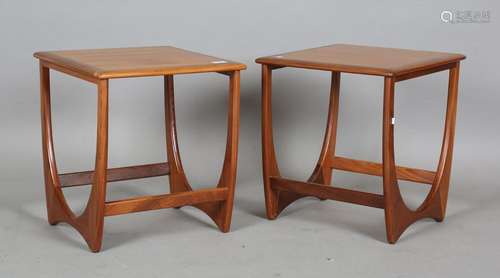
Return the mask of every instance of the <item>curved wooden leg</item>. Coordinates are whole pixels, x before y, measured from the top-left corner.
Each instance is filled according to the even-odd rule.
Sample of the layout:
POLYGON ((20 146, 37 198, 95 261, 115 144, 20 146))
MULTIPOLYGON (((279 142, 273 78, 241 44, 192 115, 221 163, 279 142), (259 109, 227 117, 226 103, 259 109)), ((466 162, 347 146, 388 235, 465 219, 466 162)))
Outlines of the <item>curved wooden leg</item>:
POLYGON ((262 65, 262 147, 263 169, 264 188, 266 205, 266 214, 269 219, 275 219, 283 209, 296 200, 307 196, 292 192, 282 191, 278 191, 273 188, 271 184, 271 178, 276 177, 280 177, 279 169, 277 163, 274 147, 272 125, 272 68, 268 65, 262 65))
POLYGON ((42 150, 48 219, 49 223, 53 225, 61 222, 65 222, 73 226, 83 237, 92 251, 97 252, 101 249, 104 220, 104 207, 106 192, 107 147, 108 139, 108 80, 103 80, 99 81, 98 88, 98 111, 96 159, 94 180, 89 199, 86 207, 82 215, 76 216, 69 207, 62 191, 56 164, 53 142, 51 114, 50 93, 50 80, 49 69, 40 64, 41 119, 42 117, 42 150))
POLYGON ((448 94, 445 127, 440 157, 437 172, 436 179, 434 182, 439 190, 434 189, 439 192, 436 197, 439 198, 439 211, 436 216, 435 219, 440 222, 444 220, 446 212, 452 163, 456 117, 458 97, 459 66, 457 62, 456 66, 450 69, 449 77, 448 94))
POLYGON ((328 162, 332 160, 335 154, 336 136, 337 132, 339 104, 340 86, 340 82, 341 72, 332 72, 332 73, 329 108, 325 133, 322 149, 316 166, 311 176, 307 181, 310 182, 327 185, 330 185, 332 181, 332 169, 328 162))
POLYGON ((97 252, 101 249, 104 223, 104 206, 106 199, 107 170, 108 158, 108 103, 109 99, 108 94, 108 80, 100 80, 98 86, 97 133, 96 156, 94 176, 90 197, 86 208, 79 220, 82 220, 88 223, 88 229, 86 239, 92 251, 97 252))
MULTIPOLYGON (((266 206, 266 214, 269 219, 274 219, 290 204, 300 198, 310 196, 289 191, 277 190, 271 185, 274 178, 281 178, 276 158, 273 140, 272 121, 272 67, 268 65, 262 65, 262 146, 263 172, 266 206)), ((308 180, 309 183, 313 183, 327 185, 331 183, 332 170, 328 162, 333 158, 335 150, 336 135, 338 116, 339 95, 340 81, 340 72, 332 72, 329 109, 323 145, 316 167, 308 180)))
POLYGON ((264 191, 265 195, 266 211, 267 217, 270 219, 275 219, 279 213, 278 208, 278 193, 271 186, 271 182, 270 178, 273 176, 280 176, 275 153, 273 140, 272 121, 272 70, 270 66, 266 65, 262 65, 262 142, 262 153, 263 173, 264 191))
POLYGON ((164 76, 164 90, 166 133, 166 141, 167 156, 170 169, 169 180, 171 193, 183 192, 188 191, 193 191, 188 182, 181 163, 177 137, 175 114, 174 95, 174 83, 173 75, 164 76))
POLYGON ((392 122, 394 115, 394 93, 395 81, 393 78, 385 77, 384 82, 383 122, 383 184, 384 192, 385 214, 386 221, 387 239, 390 243, 394 243, 399 236, 396 236, 398 229, 397 223, 396 222, 402 212, 400 208, 403 204, 397 181, 394 154, 394 144, 393 140, 394 136, 394 128, 392 122))
MULTIPOLYGON (((229 89, 228 126, 227 142, 224 162, 222 172, 217 187, 220 188, 228 188, 226 200, 207 203, 195 204, 193 206, 205 212, 217 225, 221 231, 228 232, 230 228, 236 179, 239 123, 240 97, 240 71, 235 71, 230 74, 229 89)), ((165 83, 165 101, 166 115, 167 137, 167 155, 170 167, 170 174, 169 178, 170 184, 171 193, 194 191, 189 184, 183 170, 178 147, 177 134, 175 120, 174 95, 173 78, 172 74, 164 77, 165 83)))
POLYGON ((238 147, 239 127, 240 101, 240 71, 235 71, 230 76, 230 83, 228 111, 227 144, 226 144, 225 157, 222 170, 217 187, 220 188, 228 188, 228 194, 227 198, 224 202, 220 202, 216 211, 212 218, 218 219, 216 221, 222 232, 229 232, 231 222, 235 188, 236 180, 238 147))
POLYGON ((432 184, 432 188, 422 204, 414 211, 410 210, 403 201, 399 188, 396 175, 396 169, 394 155, 394 137, 392 120, 394 116, 394 91, 395 79, 388 77, 385 78, 384 91, 383 134, 383 176, 385 213, 387 236, 388 243, 395 243, 409 226, 416 221, 423 218, 432 218, 438 221, 443 221, 445 213, 450 179, 453 146, 457 101, 459 69, 459 62, 454 66, 450 70, 448 95, 444 134, 439 162, 435 177, 432 184))
POLYGON ((58 177, 53 144, 52 135, 51 108, 50 85, 50 77, 49 68, 40 65, 40 92, 41 114, 42 147, 43 166, 47 209, 47 215, 49 224, 54 225, 63 221, 66 217, 64 211, 61 207, 59 198, 64 198, 60 187, 56 187, 56 182, 58 177))

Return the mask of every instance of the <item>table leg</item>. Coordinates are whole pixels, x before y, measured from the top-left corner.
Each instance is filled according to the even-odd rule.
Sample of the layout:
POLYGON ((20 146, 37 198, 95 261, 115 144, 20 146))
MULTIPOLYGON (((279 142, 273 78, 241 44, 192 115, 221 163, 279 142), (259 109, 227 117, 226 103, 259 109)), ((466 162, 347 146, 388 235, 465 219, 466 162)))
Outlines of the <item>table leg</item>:
MULTIPOLYGON (((281 179, 274 148, 272 125, 272 66, 266 65, 262 65, 262 144, 263 174, 266 205, 266 211, 268 219, 275 219, 279 214, 283 210, 291 203, 300 198, 310 196, 309 194, 302 194, 285 190, 276 190, 273 180, 281 179)), ((331 185, 332 169, 330 162, 334 158, 338 117, 338 112, 340 89, 340 72, 332 72, 329 109, 324 139, 322 149, 316 166, 307 183, 311 183, 325 185, 331 185)), ((320 200, 325 198, 317 196, 320 200)))
POLYGON ((278 193, 272 187, 270 178, 273 176, 280 177, 280 173, 278 167, 274 148, 272 122, 272 68, 268 65, 262 65, 262 153, 263 173, 263 177, 267 217, 270 219, 275 219, 279 213, 278 210, 278 193))
POLYGON ((340 92, 340 82, 341 72, 332 72, 329 108, 326 127, 322 149, 316 166, 311 177, 307 180, 310 182, 327 185, 330 185, 332 181, 332 169, 329 163, 335 156, 335 150, 338 120, 340 92))
POLYGON ((104 207, 106 199, 107 172, 108 160, 108 113, 109 115, 108 103, 109 99, 108 94, 108 80, 100 80, 98 84, 98 98, 97 121, 97 131, 96 154, 94 177, 90 197, 86 208, 81 218, 88 220, 88 237, 87 241, 92 251, 97 252, 101 249, 104 223, 104 207))
POLYGON ((222 172, 219 179, 217 187, 220 188, 228 188, 228 195, 226 200, 219 205, 221 205, 217 213, 217 221, 220 228, 223 232, 228 232, 230 228, 234 198, 234 194, 236 181, 237 163, 239 132, 240 120, 239 122, 240 108, 240 71, 234 71, 230 76, 229 92, 228 115, 227 140, 226 144, 225 157, 222 172))
POLYGON ((281 177, 278 166, 273 141, 272 118, 272 67, 268 65, 262 65, 262 149, 263 171, 264 187, 266 206, 266 212, 268 219, 275 219, 279 214, 283 210, 290 204, 299 198, 306 197, 306 195, 288 191, 279 191, 273 188, 272 179, 281 177))
POLYGON ((414 211, 409 209, 404 202, 399 189, 396 174, 397 174, 394 157, 394 128, 392 121, 394 110, 394 88, 395 82, 394 78, 386 77, 384 85, 383 139, 383 169, 384 199, 387 239, 389 243, 395 243, 401 235, 411 224, 420 219, 425 218, 432 218, 439 222, 443 220, 445 215, 451 170, 455 125, 457 102, 459 70, 459 63, 458 63, 450 69, 447 107, 443 140, 439 161, 436 173, 434 177, 430 191, 421 205, 414 211))
MULTIPOLYGON (((230 228, 236 179, 239 124, 240 98, 240 71, 234 71, 229 74, 229 95, 227 140, 225 156, 222 172, 217 187, 227 189, 227 195, 225 200, 195 204, 193 206, 205 212, 217 225, 221 231, 228 232, 230 228)), ((164 77, 165 89, 165 115, 167 135, 167 157, 169 162, 170 170, 169 180, 171 193, 188 192, 193 191, 187 180, 186 176, 182 167, 178 145, 175 116, 174 91, 173 75, 168 75, 164 77)))
POLYGON ((436 218, 437 221, 443 221, 445 217, 448 197, 449 187, 451 172, 453 151, 457 109, 458 95, 459 67, 459 62, 454 67, 450 69, 449 76, 448 94, 445 127, 441 152, 437 172, 438 174, 435 183, 439 190, 439 212, 436 218))
POLYGON ((398 217, 400 206, 404 205, 401 196, 397 182, 396 173, 394 153, 394 127, 393 123, 394 113, 394 101, 395 79, 390 77, 384 77, 384 84, 383 117, 383 138, 382 142, 383 162, 383 182, 384 194, 385 212, 387 236, 388 241, 392 243, 396 241, 395 236, 397 225, 396 221, 398 217))
POLYGON ((97 252, 101 249, 104 220, 104 207, 106 191, 106 181, 108 126, 108 80, 103 80, 99 81, 98 88, 98 111, 96 159, 94 180, 89 199, 84 211, 80 216, 76 216, 71 210, 67 203, 61 188, 60 178, 57 169, 53 142, 51 112, 50 93, 50 75, 49 68, 41 64, 40 69, 41 116, 42 122, 42 151, 46 197, 48 222, 52 225, 62 222, 66 222, 75 228, 83 237, 92 251, 97 252))
POLYGON ((193 191, 188 182, 181 163, 177 137, 175 113, 174 90, 174 79, 173 75, 168 75, 164 77, 164 89, 166 132, 166 142, 167 156, 170 169, 169 179, 170 189, 171 193, 183 192, 188 191, 193 191))
POLYGON ((59 206, 60 203, 58 199, 64 198, 60 187, 57 187, 56 184, 58 177, 54 151, 52 131, 51 108, 50 83, 50 69, 40 64, 40 92, 41 114, 42 148, 42 152, 44 176, 46 199, 47 213, 48 221, 52 226, 64 220, 65 216, 59 206))

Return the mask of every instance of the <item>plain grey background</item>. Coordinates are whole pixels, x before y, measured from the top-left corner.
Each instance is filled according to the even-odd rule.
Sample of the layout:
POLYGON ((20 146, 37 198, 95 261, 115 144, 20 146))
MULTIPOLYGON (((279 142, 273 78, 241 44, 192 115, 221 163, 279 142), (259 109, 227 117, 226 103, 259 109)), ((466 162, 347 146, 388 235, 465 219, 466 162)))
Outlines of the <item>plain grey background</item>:
MULTIPOLYGON (((88 1, 24 1, 0 0, 0 135, 0 277, 197 277, 322 277, 326 275, 344 277, 461 277, 498 275, 500 251, 499 125, 498 59, 499 1, 88 1), (43 189, 39 108, 38 65, 32 54, 42 50, 143 46, 171 45, 245 63, 249 68, 241 74, 241 122, 237 192, 231 233, 221 234, 206 216, 192 208, 147 212, 106 219, 103 251, 97 255, 89 252, 82 238, 66 224, 53 227, 47 225, 43 189), (447 218, 441 225, 429 220, 414 224, 395 246, 386 244, 383 211, 335 202, 319 202, 315 199, 304 199, 291 206, 275 221, 265 220, 261 173, 260 142, 260 67, 253 61, 257 57, 324 45, 334 43, 347 43, 464 53, 468 57, 461 65, 460 87, 453 170, 447 218), (459 11, 491 11, 490 23, 454 24, 440 22, 442 10, 459 11)), ((321 146, 325 126, 330 76, 329 72, 283 69, 274 74, 274 124, 278 158, 283 175, 304 180, 313 169, 321 146)), ((227 77, 215 74, 176 76, 176 103, 181 156, 190 182, 197 188, 215 185, 222 163, 226 132, 227 77)), ((110 81, 110 167, 165 161, 165 150, 161 77, 110 81)), ((398 164, 429 169, 435 169, 441 142, 447 86, 447 72, 399 83, 396 89, 396 159, 398 164)), ((96 89, 92 84, 54 72, 52 76, 53 112, 57 160, 60 172, 93 169, 95 151, 96 89)), ((382 78, 342 74, 340 119, 337 154, 367 160, 381 161, 382 78)), ((108 200, 147 194, 158 194, 168 191, 167 177, 112 184, 108 186, 108 200)), ((381 178, 335 172, 335 183, 370 192, 382 192, 381 178)), ((425 197, 429 187, 411 183, 400 183, 409 206, 416 207, 425 197)), ((80 211, 88 198, 88 187, 65 191, 72 207, 80 211)))

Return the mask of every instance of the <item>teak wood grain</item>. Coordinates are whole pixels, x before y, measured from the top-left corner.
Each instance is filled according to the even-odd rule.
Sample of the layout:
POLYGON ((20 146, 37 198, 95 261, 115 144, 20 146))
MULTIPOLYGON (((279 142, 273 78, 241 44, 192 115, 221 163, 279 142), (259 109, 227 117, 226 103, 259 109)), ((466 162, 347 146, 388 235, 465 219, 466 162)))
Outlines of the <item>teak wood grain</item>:
MULTIPOLYGON (((379 163, 375 163, 370 161, 358 160, 335 156, 330 162, 329 166, 333 169, 354 172, 370 175, 377 176, 383 176, 383 165, 379 163)), ((398 179, 403 180, 426 184, 432 184, 434 180, 435 176, 435 172, 419 169, 411 168, 407 167, 397 166, 396 169, 396 174, 398 179)))
POLYGON ((120 48, 73 50, 50 51, 38 52, 34 54, 35 57, 52 65, 56 65, 59 69, 66 70, 69 75, 73 72, 88 78, 106 79, 129 77, 164 75, 187 73, 212 72, 226 72, 243 70, 247 67, 243 64, 174 47, 170 46, 159 46, 157 47, 140 47, 120 48))
POLYGON ((38 52, 34 54, 40 61, 40 81, 43 163, 48 220, 50 224, 54 225, 60 222, 66 222, 75 228, 83 237, 92 251, 97 252, 101 250, 104 221, 104 217, 142 211, 191 205, 205 212, 216 224, 222 232, 228 232, 230 228, 236 178, 239 124, 240 70, 245 69, 246 65, 214 57, 172 47, 143 47, 139 48, 79 50, 45 52, 38 52), (189 184, 182 168, 177 139, 174 102, 174 74, 210 72, 221 73, 229 77, 228 123, 226 149, 222 171, 217 187, 209 189, 193 190, 189 184), (136 77, 162 75, 164 82, 164 96, 166 135, 167 162, 108 169, 108 129, 109 99, 108 86, 110 78, 136 77), (50 83, 50 68, 96 84, 97 88, 97 134, 95 167, 93 171, 59 174, 57 169, 52 131, 50 83), (169 175, 170 194, 137 197, 129 199, 106 202, 106 190, 107 182, 151 177, 169 175), (80 215, 76 215, 67 204, 62 188, 90 184, 91 192, 84 212, 80 215))
POLYGON ((458 93, 459 64, 466 56, 459 54, 339 44, 258 58, 256 62, 262 64, 262 143, 263 177, 267 218, 274 219, 289 205, 299 198, 310 196, 316 197, 322 200, 327 199, 341 201, 384 209, 388 243, 395 243, 408 226, 421 218, 431 218, 441 222, 445 215, 450 179, 458 93), (328 71, 332 73, 328 116, 323 145, 316 166, 307 182, 295 181, 281 177, 274 149, 272 122, 272 71, 287 67, 302 68, 328 71), (448 97, 442 146, 437 171, 431 171, 395 165, 394 142, 394 109, 395 83, 445 70, 449 70, 449 80, 448 97), (384 76, 383 110, 382 163, 354 159, 336 156, 335 149, 340 93, 340 76, 341 72, 384 76), (344 189, 331 186, 333 169, 378 176, 383 176, 383 195, 344 189), (422 204, 415 210, 408 209, 399 191, 398 179, 417 182, 431 185, 431 189, 422 204))
MULTIPOLYGON (((107 170, 107 182, 127 180, 167 175, 169 174, 169 167, 168 163, 156 163, 154 164, 140 165, 116 168, 112 168, 107 170)), ((59 174, 60 184, 61 182, 61 187, 67 187, 85 185, 91 184, 94 178, 94 171, 86 171, 82 172, 79 172, 63 174, 59 174)))
POLYGON ((122 200, 106 202, 105 207, 105 215, 109 216, 132 213, 135 212, 178 207, 203 203, 208 203, 216 201, 226 201, 228 192, 227 188, 213 188, 211 189, 202 189, 191 192, 181 192, 168 194, 139 197, 122 200))
POLYGON ((427 70, 445 65, 451 66, 458 61, 465 59, 465 56, 460 54, 426 51, 355 45, 343 44, 335 44, 326 46, 279 54, 258 58, 256 62, 262 64, 285 67, 293 67, 353 73, 386 76, 399 76, 420 71, 427 70))

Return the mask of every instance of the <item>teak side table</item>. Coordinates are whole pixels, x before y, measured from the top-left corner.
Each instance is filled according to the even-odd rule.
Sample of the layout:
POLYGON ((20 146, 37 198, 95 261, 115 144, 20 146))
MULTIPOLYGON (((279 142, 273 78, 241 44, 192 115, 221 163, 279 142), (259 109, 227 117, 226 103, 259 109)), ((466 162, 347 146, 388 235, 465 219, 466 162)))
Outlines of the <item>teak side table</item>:
POLYGON ((275 219, 283 209, 299 198, 309 196, 346 202, 384 209, 388 243, 395 243, 408 226, 421 218, 432 218, 439 222, 444 220, 449 187, 455 126, 459 73, 459 64, 466 56, 457 54, 351 45, 338 44, 259 58, 255 62, 262 64, 262 141, 263 175, 267 215, 268 219, 275 219), (272 70, 288 67, 332 71, 330 98, 326 129, 323 144, 316 167, 307 182, 296 181, 281 177, 277 162, 273 143, 271 94, 272 90, 272 70), (437 171, 430 171, 399 166, 395 165, 394 150, 394 93, 397 82, 449 69, 449 85, 443 141, 437 171), (382 145, 383 163, 378 163, 335 156, 335 149, 338 113, 340 80, 341 72, 384 76, 383 119, 383 141, 382 145), (378 176, 383 176, 383 195, 344 189, 331 186, 333 169, 378 176), (421 205, 415 210, 408 209, 403 200, 398 185, 398 179, 432 185, 430 191, 421 205))
POLYGON ((240 102, 240 70, 244 70, 246 65, 168 46, 156 47, 124 48, 39 52, 33 55, 40 60, 40 80, 43 158, 48 221, 52 226, 62 221, 70 224, 82 235, 93 252, 101 251, 104 217, 142 211, 191 205, 205 212, 217 225, 221 231, 228 232, 230 227, 236 176, 240 102), (222 172, 216 188, 193 190, 189 185, 183 170, 178 148, 174 104, 174 74, 216 72, 229 76, 229 97, 227 143, 222 172), (116 78, 141 77, 144 76, 163 76, 165 109, 167 162, 118 168, 108 169, 108 80, 116 78), (97 133, 95 171, 59 174, 57 169, 53 142, 50 97, 50 83, 49 68, 96 84, 98 96, 97 107, 97 133), (170 194, 140 197, 106 202, 106 182, 144 178, 169 174, 170 194), (78 216, 72 212, 65 199, 62 189, 66 187, 85 185, 92 184, 90 196, 84 212, 78 216))

